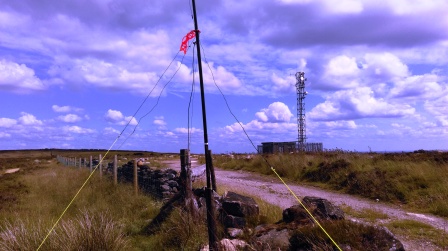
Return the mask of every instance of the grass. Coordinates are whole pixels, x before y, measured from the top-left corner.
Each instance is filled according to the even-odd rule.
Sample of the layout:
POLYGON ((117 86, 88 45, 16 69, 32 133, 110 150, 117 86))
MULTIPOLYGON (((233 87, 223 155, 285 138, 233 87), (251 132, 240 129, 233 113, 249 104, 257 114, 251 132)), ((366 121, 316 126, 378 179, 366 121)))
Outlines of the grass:
POLYGON ((388 215, 376 210, 368 208, 363 208, 362 210, 358 211, 348 206, 343 206, 341 207, 345 214, 346 214, 355 218, 362 219, 363 221, 370 222, 375 222, 378 220, 384 220, 389 219, 388 215))
MULTIPOLYGON (((425 213, 429 213, 448 218, 448 153, 430 152, 420 152, 413 153, 381 154, 372 153, 330 152, 307 154, 277 154, 264 156, 269 163, 274 167, 279 175, 290 181, 311 184, 328 189, 337 190, 345 193, 359 195, 367 198, 401 205, 410 210, 425 213)), ((214 164, 220 168, 255 172, 268 175, 274 175, 261 155, 254 155, 250 160, 244 156, 231 158, 223 155, 215 157, 214 164)))
POLYGON ((429 241, 436 245, 444 250, 448 249, 448 235, 446 232, 434 228, 430 225, 422 223, 417 221, 409 220, 396 220, 398 221, 393 221, 385 225, 391 230, 391 231, 399 235, 406 236, 412 239, 418 239, 422 240, 429 241))
MULTIPOLYGON (((356 223, 349 221, 344 220, 340 221, 324 221, 321 224, 326 231, 331 234, 332 239, 335 240, 339 247, 345 249, 344 247, 350 247, 350 250, 363 250, 368 251, 387 250, 391 250, 391 236, 377 227, 356 223)), ((291 250, 326 250, 330 251, 337 250, 333 243, 323 232, 318 226, 306 226, 304 227, 300 227, 295 230, 291 238, 291 250)))
MULTIPOLYGON (((77 250, 77 246, 84 250, 150 250, 156 244, 150 243, 146 246, 139 245, 136 249, 133 245, 135 239, 141 239, 140 230, 158 213, 161 203, 142 195, 134 196, 132 185, 120 184, 116 187, 105 177, 100 181, 98 175, 94 174, 92 178, 74 201, 45 243, 44 250, 77 250), (61 244, 66 248, 59 248, 61 244)), ((35 250, 88 176, 89 170, 66 167, 57 164, 54 160, 50 162, 46 160, 35 165, 34 155, 32 159, 24 160, 12 165, 18 165, 23 169, 18 173, 0 177, 0 194, 2 199, 0 213, 0 250, 35 250), (7 201, 6 207, 4 198, 15 198, 7 201)), ((3 164, 7 162, 14 162, 14 157, 0 158, 3 164)))

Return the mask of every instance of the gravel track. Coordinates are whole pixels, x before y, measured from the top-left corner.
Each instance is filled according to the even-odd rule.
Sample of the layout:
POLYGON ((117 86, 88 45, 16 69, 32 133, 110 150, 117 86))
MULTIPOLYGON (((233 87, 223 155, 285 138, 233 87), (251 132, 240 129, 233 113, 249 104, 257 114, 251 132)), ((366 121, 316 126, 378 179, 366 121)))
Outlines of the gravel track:
MULTIPOLYGON (((286 182, 290 189, 294 192, 297 197, 311 196, 324 198, 339 206, 348 206, 357 211, 368 209, 374 210, 388 215, 389 219, 385 221, 408 219, 421 222, 432 226, 448 233, 448 220, 433 215, 416 213, 404 210, 398 206, 392 205, 370 200, 356 196, 333 192, 310 186, 294 184, 290 182, 286 182)), ((259 197, 268 203, 273 204, 285 209, 299 203, 285 186, 278 178, 271 176, 265 176, 260 174, 242 171, 235 171, 223 170, 215 167, 215 173, 217 186, 223 186, 230 189, 235 192, 242 191, 247 194, 259 197)), ((411 240, 406 240, 399 238, 405 246, 406 250, 438 250, 429 243, 415 242, 411 240)), ((170 168, 179 169, 180 163, 175 161, 170 161, 168 164, 170 168)), ((192 168, 199 168, 193 163, 192 168)))

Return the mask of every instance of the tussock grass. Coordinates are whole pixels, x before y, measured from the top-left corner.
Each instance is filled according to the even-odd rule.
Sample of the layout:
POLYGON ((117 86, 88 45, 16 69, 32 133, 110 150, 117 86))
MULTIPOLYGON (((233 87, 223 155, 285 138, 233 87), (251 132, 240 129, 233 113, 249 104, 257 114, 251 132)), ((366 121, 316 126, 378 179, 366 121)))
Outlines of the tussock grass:
POLYGON ((430 225, 421 222, 410 220, 398 220, 390 222, 386 225, 390 230, 397 234, 401 235, 406 236, 412 239, 420 239, 431 242, 436 245, 440 247, 444 250, 448 249, 448 234, 441 230, 436 229, 430 225))
MULTIPOLYGON (((127 242, 121 230, 122 226, 117 225, 110 217, 107 213, 103 213, 97 214, 85 211, 73 219, 62 221, 43 244, 41 248, 43 250, 124 250, 128 247, 127 242)), ((44 239, 50 228, 45 222, 34 222, 17 220, 14 222, 7 222, 0 230, 0 249, 5 251, 22 250, 36 250, 44 239)))
POLYGON ((367 208, 363 208, 362 210, 358 211, 357 211, 352 208, 348 206, 343 206, 341 207, 346 214, 356 218, 362 219, 363 221, 370 222, 375 222, 380 219, 381 220, 389 219, 388 215, 382 212, 373 209, 367 208))
MULTIPOLYGON (((98 173, 94 173, 92 178, 80 193, 49 237, 41 250, 152 250, 152 246, 141 246, 136 249, 132 246, 134 239, 140 238, 139 232, 158 213, 161 203, 143 195, 134 196, 132 185, 122 184, 115 186, 105 175, 100 182, 98 173)), ((16 176, 12 176, 12 183, 20 183, 24 191, 16 195, 16 200, 7 207, 0 209, 0 250, 35 250, 78 190, 89 175, 88 170, 57 165, 55 162, 30 172, 23 172, 16 176)))
MULTIPOLYGON (((329 152, 309 154, 278 154, 265 156, 269 162, 281 176, 291 181, 302 182, 351 194, 355 194, 368 198, 403 205, 409 209, 441 216, 448 217, 448 153, 430 152, 424 152, 387 154, 339 152, 329 152)), ((274 175, 264 160, 261 155, 255 155, 250 159, 236 155, 236 157, 220 156, 215 157, 214 164, 220 168, 256 172, 268 175, 274 175)))
MULTIPOLYGON (((336 242, 343 250, 349 246, 351 250, 363 250, 367 251, 390 250, 391 246, 390 244, 392 237, 377 227, 356 223, 349 221, 324 221, 321 224, 336 242)), ((307 226, 296 229, 291 238, 291 250, 325 250, 332 251, 337 249, 329 238, 325 235, 321 229, 316 226, 307 226)))

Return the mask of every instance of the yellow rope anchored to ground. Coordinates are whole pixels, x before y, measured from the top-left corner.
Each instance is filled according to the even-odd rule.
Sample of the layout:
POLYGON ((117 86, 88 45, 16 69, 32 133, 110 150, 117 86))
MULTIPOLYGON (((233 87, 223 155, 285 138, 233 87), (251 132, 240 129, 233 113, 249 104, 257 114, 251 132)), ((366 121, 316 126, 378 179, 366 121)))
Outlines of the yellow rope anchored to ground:
POLYGON ((286 183, 276 171, 272 166, 271 169, 277 176, 279 178, 289 191, 295 198, 306 211, 312 219, 326 235, 338 249, 339 251, 343 251, 333 239, 321 225, 317 220, 311 213, 298 197, 290 188, 286 183))

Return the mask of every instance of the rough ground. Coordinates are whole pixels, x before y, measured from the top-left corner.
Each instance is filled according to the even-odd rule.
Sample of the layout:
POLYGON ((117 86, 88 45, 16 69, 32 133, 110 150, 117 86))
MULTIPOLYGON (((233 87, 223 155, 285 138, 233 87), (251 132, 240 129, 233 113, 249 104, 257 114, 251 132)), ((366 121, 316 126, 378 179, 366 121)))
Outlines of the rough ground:
MULTIPOLYGON (((265 201, 285 209, 298 203, 295 197, 293 196, 282 182, 274 177, 260 175, 260 174, 241 171, 231 171, 215 168, 215 173, 217 185, 221 185, 231 189, 236 192, 240 191, 244 191, 244 193, 259 197, 265 201)), ((406 219, 422 222, 431 225, 448 233, 448 220, 431 215, 414 213, 406 211, 397 206, 393 206, 385 203, 373 201, 358 197, 324 190, 315 187, 286 183, 298 198, 306 196, 313 196, 327 199, 337 205, 342 206, 348 206, 357 211, 364 209, 371 209, 388 215, 389 219, 381 221, 399 220, 406 219)), ((439 250, 429 242, 410 240, 403 236, 397 236, 403 244, 407 250, 420 251, 439 250)), ((176 161, 171 161, 166 163, 170 168, 179 169, 180 163, 176 161)), ((198 167, 193 160, 192 163, 193 168, 198 167)))

